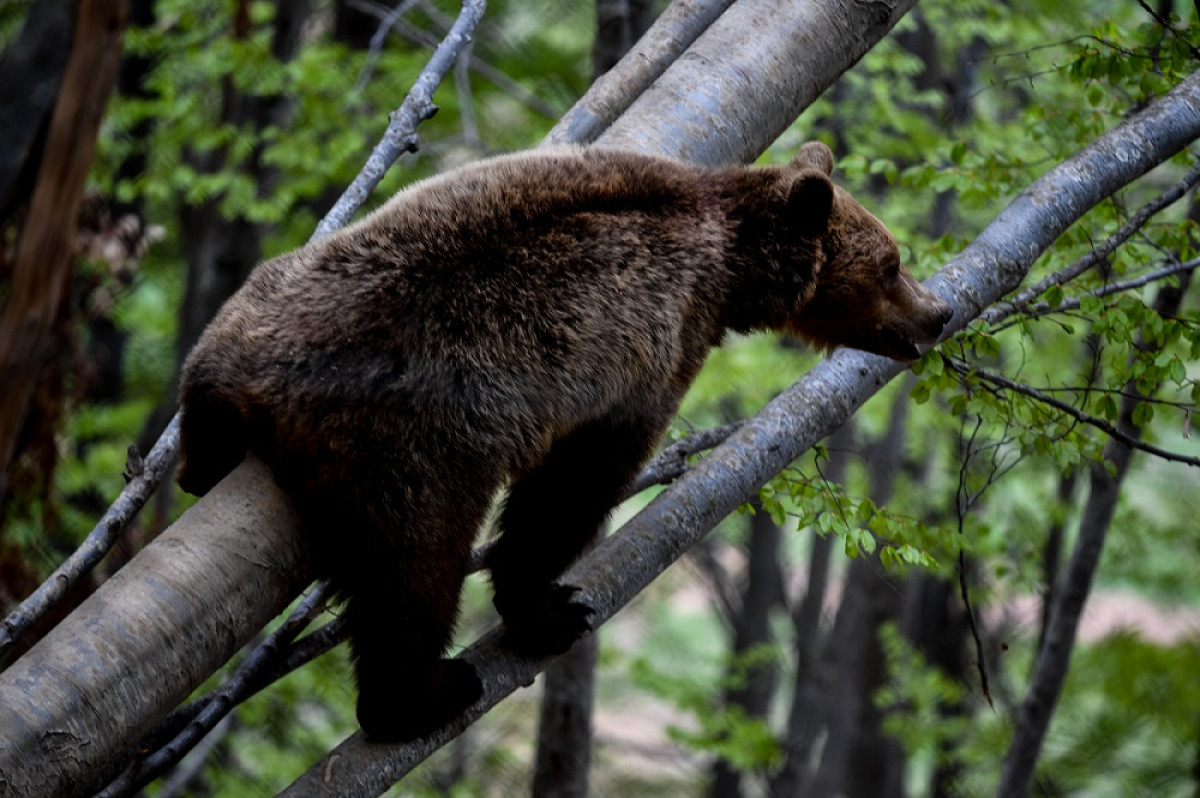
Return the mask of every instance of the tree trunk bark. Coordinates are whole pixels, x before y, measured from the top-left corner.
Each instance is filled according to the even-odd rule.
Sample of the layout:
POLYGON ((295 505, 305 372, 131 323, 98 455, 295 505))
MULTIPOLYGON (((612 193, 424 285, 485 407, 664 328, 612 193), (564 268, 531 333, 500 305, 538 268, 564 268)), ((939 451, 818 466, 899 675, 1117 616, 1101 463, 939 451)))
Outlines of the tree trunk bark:
POLYGON ((0 395, 0 508, 4 502, 17 439, 31 395, 46 358, 60 300, 72 263, 75 227, 82 194, 95 149, 97 132, 119 63, 127 9, 123 0, 78 0, 72 44, 52 118, 26 222, 18 244, 9 297, 0 322, 0 373, 4 374, 5 390, 0 395))
MULTIPOLYGON (((781 604, 781 579, 779 558, 780 530, 769 514, 760 507, 756 513, 748 517, 747 568, 738 612, 732 620, 733 636, 731 651, 738 674, 734 681, 736 685, 726 691, 723 704, 741 708, 747 717, 761 719, 766 718, 776 687, 778 667, 774 660, 758 663, 746 669, 736 661, 757 646, 770 643, 774 639, 770 627, 770 611, 781 604)), ((742 794, 742 771, 719 757, 714 764, 709 792, 710 798, 739 798, 742 794)))
POLYGON ((540 717, 537 750, 531 792, 532 798, 587 798, 591 757, 595 670, 599 647, 598 633, 592 633, 577 642, 570 651, 546 670, 540 717))

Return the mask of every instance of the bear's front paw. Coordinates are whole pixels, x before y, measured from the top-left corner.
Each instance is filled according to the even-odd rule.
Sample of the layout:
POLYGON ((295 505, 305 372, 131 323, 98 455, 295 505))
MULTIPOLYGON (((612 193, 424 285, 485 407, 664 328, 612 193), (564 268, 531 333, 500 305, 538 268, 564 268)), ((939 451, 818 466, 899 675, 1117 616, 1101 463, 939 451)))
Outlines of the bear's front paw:
POLYGON ((483 686, 474 667, 461 659, 440 660, 427 679, 411 679, 398 672, 394 685, 360 690, 357 706, 357 719, 364 733, 374 742, 394 743, 410 741, 433 732, 459 716, 483 695, 483 686))
POLYGON ((520 601, 497 601, 497 607, 504 619, 506 627, 504 642, 514 652, 524 657, 541 658, 564 653, 582 636, 593 629, 591 618, 594 609, 578 598, 581 588, 553 582, 545 591, 535 597, 525 597, 520 601))

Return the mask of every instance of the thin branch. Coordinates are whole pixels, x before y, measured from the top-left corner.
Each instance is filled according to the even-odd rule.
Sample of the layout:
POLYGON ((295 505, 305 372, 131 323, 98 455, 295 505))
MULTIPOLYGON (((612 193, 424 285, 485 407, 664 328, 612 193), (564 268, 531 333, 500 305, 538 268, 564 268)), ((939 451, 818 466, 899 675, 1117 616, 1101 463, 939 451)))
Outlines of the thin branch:
POLYGON ((324 582, 315 587, 297 606, 286 621, 248 656, 224 685, 206 696, 203 704, 180 732, 155 752, 131 763, 119 776, 98 794, 96 798, 117 798, 133 794, 174 765, 223 719, 231 709, 254 692, 253 687, 270 667, 273 659, 322 611, 331 591, 328 583, 324 582))
MULTIPOLYGON (((467 68, 500 89, 510 98, 519 102, 535 112, 553 119, 559 116, 561 110, 551 105, 500 70, 477 57, 471 57, 465 61, 467 68)), ((395 19, 391 25, 392 30, 411 43, 430 48, 436 47, 438 39, 431 33, 408 23, 402 19, 395 19)), ((351 7, 382 20, 390 12, 384 5, 373 0, 348 0, 351 7)), ((446 30, 451 29, 451 21, 437 9, 425 3, 420 3, 421 9, 446 30)))
MULTIPOLYGON (((1200 257, 1186 262, 1177 262, 1128 280, 1112 283, 1084 293, 1079 297, 1066 298, 1059 305, 1052 307, 1045 301, 1035 303, 1027 308, 1026 313, 1030 316, 1036 317, 1079 309, 1083 296, 1104 297, 1143 287, 1151 283, 1190 272, 1200 268, 1200 257)), ((991 328, 993 332, 1006 328, 1015 322, 1010 322, 991 328)))
MULTIPOLYGON (((413 7, 417 0, 405 0, 396 6, 380 15, 373 10, 379 20, 379 25, 369 41, 367 56, 359 76, 351 92, 356 95, 363 91, 373 75, 374 69, 380 55, 389 30, 397 23, 401 16, 413 7)), ((352 6, 359 7, 358 4, 352 3, 352 6)))
POLYGON ((388 127, 363 168, 327 215, 319 222, 311 240, 318 240, 348 224, 351 217, 363 204, 395 160, 403 153, 416 151, 420 143, 415 130, 421 122, 432 117, 438 111, 432 100, 434 91, 453 67, 460 53, 468 43, 486 5, 485 0, 464 0, 460 15, 414 83, 413 87, 399 108, 390 115, 388 127))
POLYGON ((119 495, 81 545, 26 599, 0 623, 0 659, 28 629, 54 607, 78 580, 99 562, 112 547, 129 521, 137 514, 174 464, 178 451, 179 421, 177 416, 168 425, 148 455, 142 460, 132 448, 126 469, 127 483, 119 495))
POLYGON ((626 498, 654 485, 665 484, 681 476, 691 468, 690 458, 700 452, 717 446, 738 430, 746 422, 738 421, 713 428, 691 432, 680 440, 666 447, 648 463, 644 466, 627 493, 626 498))
POLYGON ((1180 454, 1146 443, 1135 437, 1129 435, 1104 419, 1085 413, 1069 404, 1019 382, 1011 380, 997 373, 956 361, 942 354, 942 359, 946 366, 964 377, 975 376, 998 387, 1027 396, 1064 413, 1082 423, 1095 428, 1127 446, 1143 451, 1168 461, 1182 463, 1195 467, 1200 467, 1200 458, 1180 454))
POLYGON ((1183 41, 1194 59, 1200 60, 1200 49, 1180 37, 1179 33, 1171 23, 1169 19, 1165 19, 1144 0, 1137 0, 1139 6, 1145 11, 1163 28, 1165 32, 1169 32, 1172 36, 1183 41))
POLYGON ((1066 283, 1105 260, 1122 244, 1137 232, 1153 216, 1179 199, 1200 181, 1200 166, 1196 166, 1175 185, 1149 202, 1141 208, 1111 236, 1086 255, 1066 267, 1051 274, 1020 292, 1010 300, 995 304, 979 317, 986 325, 995 325, 1009 316, 1021 311, 1027 304, 1053 286, 1066 283))

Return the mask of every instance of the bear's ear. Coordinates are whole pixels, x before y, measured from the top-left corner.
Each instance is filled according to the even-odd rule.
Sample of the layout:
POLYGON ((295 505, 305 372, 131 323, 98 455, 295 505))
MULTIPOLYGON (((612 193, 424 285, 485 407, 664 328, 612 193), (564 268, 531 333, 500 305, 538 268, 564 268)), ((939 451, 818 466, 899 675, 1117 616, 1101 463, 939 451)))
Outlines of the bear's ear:
POLYGON ((809 167, 794 176, 787 190, 786 209, 788 221, 804 235, 812 235, 823 234, 828 229, 834 198, 833 184, 825 174, 809 167))
POLYGON ((829 147, 818 141, 809 141, 802 146, 792 162, 793 167, 800 169, 817 169, 827 176, 831 176, 834 165, 834 159, 833 154, 829 147))

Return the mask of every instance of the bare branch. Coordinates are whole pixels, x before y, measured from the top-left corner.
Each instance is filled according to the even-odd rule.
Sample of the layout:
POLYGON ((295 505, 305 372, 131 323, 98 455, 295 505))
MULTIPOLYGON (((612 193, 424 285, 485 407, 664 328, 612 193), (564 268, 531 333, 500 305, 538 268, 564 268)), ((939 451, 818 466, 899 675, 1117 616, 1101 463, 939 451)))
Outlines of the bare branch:
MULTIPOLYGON (((1124 281, 1115 282, 1085 293, 1078 297, 1067 298, 1057 306, 1052 307, 1044 301, 1029 306, 1026 311, 1028 315, 1037 317, 1079 309, 1082 296, 1104 297, 1143 287, 1151 283, 1188 273, 1200 268, 1200 257, 1186 262, 1176 261, 1164 267, 1124 281)), ((1012 321, 998 327, 994 327, 993 331, 1006 328, 1012 321)))
MULTIPOLYGON (((557 118, 561 110, 551 105, 500 70, 477 57, 462 58, 457 68, 464 66, 502 90, 509 96, 534 111, 550 118, 557 118)), ((402 19, 395 19, 391 24, 391 29, 407 41, 433 49, 439 41, 429 32, 409 24, 402 19)), ((350 6, 381 19, 390 14, 386 6, 374 0, 350 0, 350 6)), ((452 21, 433 6, 422 2, 419 7, 447 31, 452 27, 452 21)), ((456 85, 463 82, 456 73, 456 85)))
POLYGON ((414 83, 413 87, 399 108, 390 115, 388 128, 359 173, 334 206, 318 224, 311 240, 318 240, 349 223, 350 218, 363 204, 395 160, 405 152, 415 151, 420 143, 415 129, 421 122, 433 116, 438 111, 432 100, 434 91, 452 68, 461 51, 469 42, 475 28, 485 9, 485 0, 464 0, 460 15, 414 83))
POLYGON ((414 6, 418 0, 405 0, 391 9, 386 11, 379 3, 350 3, 353 7, 376 15, 380 22, 368 45, 367 56, 359 76, 352 90, 352 94, 357 94, 364 90, 370 80, 386 39, 387 33, 399 21, 400 17, 414 6))
POLYGON ((131 475, 122 491, 78 549, 52 573, 50 577, 0 623, 0 658, 4 655, 24 632, 58 603, 73 585, 108 553, 127 524, 141 509, 174 464, 178 448, 178 417, 174 417, 144 461, 141 469, 131 475))
POLYGON ((1170 189, 1164 192, 1141 208, 1111 236, 1085 256, 1066 267, 1047 276, 1033 285, 1023 290, 1010 300, 996 304, 978 317, 986 324, 994 325, 1011 315, 1021 311, 1027 304, 1053 286, 1064 284, 1105 260, 1122 244, 1141 229, 1150 218, 1182 197, 1200 181, 1200 166, 1197 166, 1170 189))
POLYGON ((1085 413, 1072 405, 1022 383, 1007 378, 1000 374, 942 355, 942 359, 947 367, 964 377, 974 376, 1001 388, 1030 397, 1067 415, 1084 424, 1094 427, 1125 445, 1148 453, 1169 461, 1182 463, 1195 467, 1200 467, 1200 458, 1184 455, 1169 451, 1145 442, 1124 432, 1116 426, 1104 419, 1085 413))

